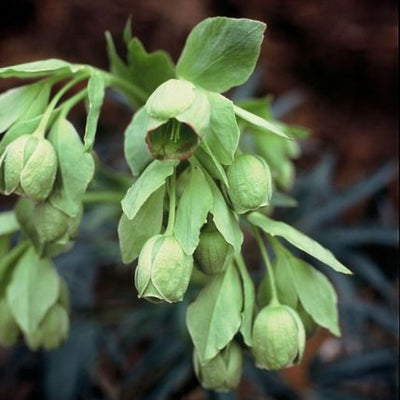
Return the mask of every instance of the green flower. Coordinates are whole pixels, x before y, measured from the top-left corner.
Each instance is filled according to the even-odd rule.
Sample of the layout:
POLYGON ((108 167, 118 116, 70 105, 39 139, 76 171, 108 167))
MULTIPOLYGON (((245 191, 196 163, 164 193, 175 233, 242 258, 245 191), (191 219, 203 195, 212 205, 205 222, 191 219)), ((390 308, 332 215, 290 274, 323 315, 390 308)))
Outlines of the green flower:
POLYGON ((233 253, 233 248, 217 230, 205 230, 200 235, 200 241, 194 253, 194 259, 198 268, 207 275, 215 275, 223 272, 232 259, 233 253))
POLYGON ((260 157, 248 154, 244 154, 237 157, 231 165, 227 167, 227 176, 229 185, 228 192, 229 196, 236 211, 241 214, 268 205, 272 195, 272 181, 270 169, 264 160, 260 157))
POLYGON ((46 199, 52 191, 57 171, 57 157, 54 148, 48 140, 31 135, 23 135, 9 143, 0 159, 0 191, 4 194, 8 195, 14 193, 27 197, 34 201, 42 201, 46 199))
POLYGON ((253 328, 253 353, 255 357, 256 365, 260 368, 271 370, 276 370, 291 366, 300 362, 302 357, 305 345, 305 332, 304 327, 297 313, 290 307, 283 305, 269 305, 262 309, 256 317, 253 328))
POLYGON ((221 351, 212 359, 205 364, 201 364, 195 351, 194 350, 193 361, 195 373, 202 386, 206 389, 211 389, 216 391, 225 392, 234 389, 239 385, 242 373, 243 358, 241 349, 237 343, 231 342, 226 348, 221 351))
POLYGON ((193 258, 185 253, 181 245, 174 236, 160 235, 156 235, 149 239, 143 247, 140 253, 135 275, 135 283, 139 296, 153 302, 165 301, 170 303, 180 301, 185 293, 189 283, 193 267, 193 258))

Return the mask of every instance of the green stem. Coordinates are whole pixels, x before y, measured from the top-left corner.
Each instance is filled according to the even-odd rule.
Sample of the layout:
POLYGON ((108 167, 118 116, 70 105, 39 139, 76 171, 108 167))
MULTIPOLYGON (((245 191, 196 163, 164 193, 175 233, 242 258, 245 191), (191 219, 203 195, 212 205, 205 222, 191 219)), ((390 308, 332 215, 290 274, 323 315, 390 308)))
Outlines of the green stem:
POLYGON ((271 262, 266 250, 262 237, 258 228, 257 227, 253 227, 254 236, 261 253, 264 262, 266 267, 267 273, 269 277, 269 281, 271 294, 271 299, 270 304, 273 305, 279 304, 277 293, 276 285, 275 276, 271 262))
POLYGON ((87 94, 87 88, 85 88, 74 95, 64 102, 56 109, 60 111, 60 117, 61 117, 65 118, 69 113, 73 107, 85 98, 87 94))
POLYGON ((167 235, 172 235, 173 233, 175 221, 176 197, 176 172, 174 171, 173 175, 170 177, 169 182, 169 211, 167 227, 165 233, 167 235))
POLYGON ((64 94, 80 81, 87 77, 87 73, 79 75, 75 78, 62 87, 56 94, 51 101, 46 109, 46 110, 39 125, 33 134, 43 138, 45 135, 46 128, 50 118, 58 102, 64 94))
POLYGON ((124 194, 119 192, 113 191, 92 191, 94 192, 89 192, 85 193, 83 200, 84 204, 101 203, 107 203, 120 204, 121 201, 124 195, 124 194))
POLYGON ((103 70, 95 68, 96 70, 103 75, 107 87, 110 85, 115 87, 132 96, 135 101, 135 107, 139 108, 147 101, 148 95, 144 90, 128 81, 118 76, 103 70))

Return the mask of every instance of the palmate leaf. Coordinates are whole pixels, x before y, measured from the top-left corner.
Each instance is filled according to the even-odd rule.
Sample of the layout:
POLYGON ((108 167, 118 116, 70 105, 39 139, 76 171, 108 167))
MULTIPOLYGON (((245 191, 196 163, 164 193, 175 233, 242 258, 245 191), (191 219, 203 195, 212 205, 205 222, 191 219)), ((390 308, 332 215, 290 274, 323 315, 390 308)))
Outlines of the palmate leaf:
POLYGON ((187 325, 199 358, 200 362, 204 363, 217 355, 217 353, 227 345, 238 331, 241 323, 242 318, 241 314, 243 305, 242 290, 239 275, 236 267, 232 264, 224 273, 217 276, 201 291, 197 299, 188 307, 187 314, 187 325))
POLYGON ((352 272, 339 262, 330 251, 326 249, 318 243, 284 222, 273 220, 257 212, 253 212, 248 217, 249 222, 258 227, 268 234, 275 236, 283 237, 285 239, 293 245, 305 252, 318 259, 338 272, 346 274, 351 274, 352 272))
POLYGON ((188 80, 205 89, 216 92, 224 92, 247 81, 253 71, 260 52, 260 48, 266 26, 263 22, 246 19, 236 19, 224 17, 206 18, 193 29, 188 37, 176 68, 178 76, 188 80))

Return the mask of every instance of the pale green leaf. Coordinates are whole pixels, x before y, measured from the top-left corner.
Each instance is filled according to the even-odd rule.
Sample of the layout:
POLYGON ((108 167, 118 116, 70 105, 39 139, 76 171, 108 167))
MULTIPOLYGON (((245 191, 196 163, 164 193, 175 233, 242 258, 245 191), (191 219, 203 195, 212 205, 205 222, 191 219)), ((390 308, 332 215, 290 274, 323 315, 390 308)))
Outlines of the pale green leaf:
POLYGON ((255 309, 255 291, 253 282, 244 263, 241 259, 237 259, 236 262, 239 272, 241 280, 243 295, 243 302, 242 319, 240 327, 240 332, 242 335, 245 343, 248 347, 252 347, 252 331, 253 321, 255 309))
POLYGON ((29 134, 33 133, 38 126, 40 122, 42 116, 39 116, 32 119, 20 121, 11 126, 3 136, 0 142, 0 156, 4 151, 5 149, 12 141, 25 134, 29 134))
POLYGON ((192 254, 196 248, 199 242, 200 229, 207 220, 207 216, 213 205, 213 195, 204 174, 198 166, 192 166, 189 179, 184 189, 178 205, 174 229, 175 236, 181 244, 184 250, 188 254, 192 254))
POLYGON ((173 174, 175 168, 179 161, 164 161, 154 160, 143 172, 140 176, 127 192, 121 203, 124 212, 128 219, 132 220, 149 197, 153 193, 165 183, 167 177, 173 174))
POLYGON ((236 120, 235 114, 233 110, 233 103, 222 95, 215 93, 209 93, 208 96, 211 108, 211 114, 209 128, 203 140, 213 152, 219 162, 225 165, 229 165, 233 162, 234 156, 238 146, 240 133, 236 120))
POLYGON ((7 287, 6 292, 6 298, 11 312, 22 331, 28 334, 36 329, 48 310, 57 300, 59 293, 59 279, 56 271, 53 265, 46 259, 40 259, 31 246, 18 261, 14 268, 10 282, 7 287))
POLYGON ((149 151, 146 141, 146 137, 148 129, 148 116, 144 107, 135 113, 132 120, 125 131, 125 135, 124 148, 125 158, 134 176, 139 175, 150 162, 153 158, 149 151))
POLYGON ((72 64, 63 60, 57 59, 48 59, 46 60, 37 61, 6 67, 0 68, 0 78, 18 77, 19 78, 29 78, 45 76, 51 74, 64 72, 74 74, 80 71, 87 69, 88 67, 84 65, 72 64))
POLYGON ((169 54, 160 50, 150 53, 147 52, 138 38, 132 38, 127 45, 128 53, 128 60, 129 72, 132 78, 136 78, 135 83, 149 96, 159 85, 168 80, 175 77, 174 66, 169 54))
POLYGON ((219 180, 227 187, 229 186, 225 170, 221 164, 216 158, 211 150, 204 141, 203 141, 199 147, 195 150, 195 156, 201 164, 212 177, 219 180))
POLYGON ((19 225, 14 212, 12 211, 8 211, 4 212, 0 212, 0 236, 3 235, 7 235, 11 233, 13 233, 19 230, 19 225))
POLYGON ((188 329, 192 339, 200 361, 203 364, 212 358, 231 341, 239 329, 242 318, 241 314, 243 305, 242 290, 239 276, 236 268, 232 265, 228 267, 224 273, 214 277, 210 283, 201 291, 195 302, 188 307, 186 320, 188 329))
POLYGON ((283 222, 273 220, 257 212, 253 212, 248 216, 248 220, 253 224, 257 226, 270 235, 282 237, 296 247, 309 254, 339 272, 346 274, 352 274, 352 272, 336 259, 332 253, 315 241, 291 226, 283 222))
POLYGON ((286 280, 291 281, 291 285, 294 287, 304 309, 314 320, 317 324, 326 328, 332 332, 335 336, 340 336, 340 329, 338 323, 337 296, 334 288, 325 275, 320 272, 304 261, 295 257, 281 245, 275 243, 274 248, 275 251, 281 259, 286 259, 284 266, 286 273, 286 280))
POLYGON ((84 147, 80 138, 73 125, 64 118, 60 118, 54 124, 48 138, 53 145, 57 155, 58 161, 58 169, 54 189, 49 199, 52 205, 72 217, 76 216, 80 210, 82 200, 88 185, 93 178, 94 170, 94 161, 92 155, 85 152, 84 147))
POLYGON ((85 130, 84 143, 85 151, 89 151, 93 148, 101 107, 103 103, 105 92, 105 86, 103 76, 98 72, 95 71, 91 73, 87 88, 88 92, 88 112, 85 130))
POLYGON ((165 190, 165 186, 162 186, 148 198, 139 210, 135 217, 131 220, 128 219, 125 214, 122 214, 118 227, 118 232, 122 261, 127 264, 133 262, 139 255, 140 251, 147 240, 161 231, 163 216, 163 205, 165 190))
POLYGON ((236 253, 240 252, 241 247, 243 240, 243 235, 238 221, 228 206, 220 190, 213 180, 206 174, 207 179, 213 195, 213 206, 211 212, 213 216, 213 220, 218 230, 224 237, 226 241, 234 247, 236 253))
POLYGON ((268 132, 272 133, 287 139, 291 139, 280 126, 273 122, 268 121, 235 105, 234 106, 234 111, 236 115, 246 121, 260 129, 265 130, 268 132))
POLYGON ((177 65, 177 75, 186 79, 208 90, 218 92, 224 92, 247 81, 254 69, 258 58, 265 28, 265 23, 248 19, 236 19, 224 17, 216 17, 206 19, 197 25, 189 35, 177 65))
POLYGON ((5 131, 22 117, 27 111, 41 91, 42 87, 37 84, 32 84, 11 89, 0 95, 0 133, 5 131))

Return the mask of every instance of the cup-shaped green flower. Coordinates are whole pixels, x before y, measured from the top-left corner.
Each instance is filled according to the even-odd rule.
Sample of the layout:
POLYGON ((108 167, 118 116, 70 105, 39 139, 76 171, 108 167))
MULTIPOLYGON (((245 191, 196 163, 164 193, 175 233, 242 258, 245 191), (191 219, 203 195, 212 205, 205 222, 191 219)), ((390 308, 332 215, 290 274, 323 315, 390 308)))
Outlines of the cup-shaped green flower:
POLYGON ((252 350, 255 357, 257 367, 269 370, 276 370, 288 367, 300 362, 304 351, 305 343, 305 332, 304 327, 297 313, 290 307, 283 305, 270 305, 263 308, 256 317, 253 327, 253 346, 252 350))
POLYGON ((17 341, 20 333, 20 330, 10 310, 5 298, 0 299, 0 300, 0 345, 5 346, 10 346, 14 345, 17 341))
POLYGON ((75 239, 83 213, 83 207, 81 207, 77 215, 73 217, 71 217, 55 207, 48 201, 36 204, 25 198, 20 198, 15 209, 17 219, 23 232, 33 243, 37 252, 42 256, 51 257, 56 255, 66 250, 71 247, 72 243, 71 241, 75 239))
POLYGON ((207 275, 215 275, 224 271, 232 259, 233 255, 233 248, 217 230, 205 230, 200 235, 199 243, 194 253, 194 259, 198 268, 207 275))
POLYGON ((138 291, 138 296, 154 302, 166 301, 170 303, 174 302, 181 301, 188 287, 193 267, 193 258, 185 253, 182 247, 178 241, 174 236, 160 234, 152 237, 144 245, 140 253, 138 263, 135 274, 135 285, 138 291))
POLYGON ((209 389, 222 392, 226 392, 236 388, 239 385, 242 373, 243 358, 240 346, 235 342, 231 342, 226 348, 221 351, 212 359, 205 364, 201 364, 195 350, 193 357, 193 361, 195 373, 202 386, 206 389, 209 389))
MULTIPOLYGON (((145 126, 140 128, 144 130, 145 140, 148 148, 152 156, 157 159, 163 159, 182 160, 191 156, 199 144, 209 121, 210 115, 210 106, 207 96, 204 91, 196 87, 190 82, 178 79, 170 79, 159 86, 152 94, 147 101, 144 107, 147 115, 145 126)), ((138 135, 138 131, 132 133, 138 135)))
POLYGON ((60 304, 56 303, 49 310, 36 330, 25 337, 28 347, 35 351, 39 348, 43 348, 46 350, 50 350, 60 347, 67 337, 69 330, 69 319, 68 314, 64 307, 60 304))
POLYGON ((227 175, 229 187, 228 192, 229 196, 236 211, 241 214, 268 205, 272 195, 272 181, 270 169, 264 160, 260 157, 248 154, 242 154, 237 157, 231 165, 227 167, 227 175))
POLYGON ((27 197, 35 201, 42 201, 46 199, 52 191, 57 171, 57 157, 54 149, 52 145, 48 140, 32 135, 23 135, 10 143, 5 150, 0 160, 0 190, 7 195, 12 193, 16 193, 27 197))

